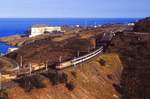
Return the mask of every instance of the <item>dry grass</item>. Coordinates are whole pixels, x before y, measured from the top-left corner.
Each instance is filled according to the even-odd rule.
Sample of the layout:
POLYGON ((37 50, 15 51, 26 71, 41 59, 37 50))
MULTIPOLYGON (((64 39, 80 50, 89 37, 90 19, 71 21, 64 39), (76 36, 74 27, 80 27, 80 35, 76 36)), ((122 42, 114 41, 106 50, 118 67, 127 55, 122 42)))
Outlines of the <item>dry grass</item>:
POLYGON ((122 65, 119 58, 117 54, 113 53, 114 54, 105 54, 91 61, 89 61, 81 65, 81 64, 74 70, 75 74, 71 73, 74 69, 73 68, 69 68, 63 71, 65 73, 68 75, 68 82, 73 82, 76 86, 74 90, 73 91, 69 91, 65 86, 65 84, 61 84, 53 86, 47 78, 43 81, 46 85, 46 88, 38 89, 33 89, 31 92, 27 93, 21 88, 20 87, 12 88, 8 93, 9 97, 12 97, 9 99, 115 99, 114 96, 119 96, 119 95, 112 84, 117 83, 120 81, 117 79, 115 79, 119 77, 114 73, 119 72, 120 72, 120 66, 122 65), (102 67, 98 61, 101 57, 107 61, 107 65, 102 67), (110 79, 109 80, 108 75, 113 75, 112 79, 110 79))

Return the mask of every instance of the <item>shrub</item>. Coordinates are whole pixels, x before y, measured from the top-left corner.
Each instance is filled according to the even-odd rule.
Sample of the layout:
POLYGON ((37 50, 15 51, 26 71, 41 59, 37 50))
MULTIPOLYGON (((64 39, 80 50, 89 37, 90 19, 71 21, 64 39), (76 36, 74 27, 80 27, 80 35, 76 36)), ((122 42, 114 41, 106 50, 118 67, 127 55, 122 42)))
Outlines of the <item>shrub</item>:
POLYGON ((41 76, 39 75, 34 75, 36 76, 27 77, 21 78, 23 79, 15 80, 20 86, 20 87, 25 88, 23 89, 27 92, 29 92, 34 88, 44 88, 45 86, 42 82, 41 76))
POLYGON ((77 76, 77 75, 76 71, 73 71, 71 72, 72 76, 76 78, 77 76))
POLYGON ((33 76, 30 81, 31 81, 31 82, 34 86, 36 88, 44 88, 45 86, 42 82, 41 76, 39 75, 35 75, 37 76, 33 76))
POLYGON ((113 80, 113 75, 109 74, 108 76, 107 74, 108 79, 113 80))
POLYGON ((67 82, 67 78, 68 78, 67 74, 63 73, 62 73, 59 78, 60 83, 66 83, 67 82))
POLYGON ((100 59, 99 63, 103 66, 107 65, 106 64, 106 61, 104 59, 100 59))
POLYGON ((67 86, 68 90, 73 91, 75 87, 75 84, 72 82, 68 82, 70 83, 66 83, 66 88, 67 86))
POLYGON ((33 86, 30 81, 29 77, 25 77, 15 81, 20 84, 18 85, 23 88, 25 88, 23 89, 27 92, 31 91, 32 88, 33 90, 33 86))
POLYGON ((0 92, 0 99, 8 99, 8 94, 6 90, 7 89, 1 89, 0 92))
POLYGON ((68 76, 64 73, 59 73, 55 72, 57 73, 50 73, 48 74, 49 78, 53 85, 56 85, 62 83, 66 83, 67 81, 68 76))

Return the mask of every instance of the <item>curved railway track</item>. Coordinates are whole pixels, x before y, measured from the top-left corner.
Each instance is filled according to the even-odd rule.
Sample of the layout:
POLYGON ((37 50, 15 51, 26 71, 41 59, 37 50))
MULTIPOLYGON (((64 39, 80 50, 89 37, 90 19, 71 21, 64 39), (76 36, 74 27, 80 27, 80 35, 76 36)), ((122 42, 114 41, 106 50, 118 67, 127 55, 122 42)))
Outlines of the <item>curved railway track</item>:
POLYGON ((90 53, 80 57, 74 59, 66 62, 60 63, 57 67, 56 65, 56 69, 63 69, 71 66, 76 65, 83 62, 88 60, 94 57, 103 52, 103 48, 104 48, 102 45, 101 47, 90 53))
MULTIPOLYGON (((43 64, 39 66, 38 66, 35 68, 33 69, 30 65, 30 69, 29 67, 28 71, 24 72, 18 70, 16 71, 15 72, 13 75, 14 76, 10 75, 8 76, 13 76, 9 78, 13 78, 10 80, 14 80, 23 78, 29 76, 35 75, 40 73, 51 72, 59 70, 61 70, 68 67, 77 65, 78 64, 82 63, 93 58, 102 53, 105 48, 106 44, 107 45, 106 43, 109 41, 111 41, 115 33, 113 32, 114 33, 110 32, 112 33, 106 33, 105 35, 105 32, 101 40, 99 41, 102 42, 101 46, 100 46, 93 51, 91 51, 91 52, 87 54, 76 58, 65 62, 61 63, 60 64, 55 66, 55 70, 51 70, 48 66, 47 64, 43 64), (106 41, 107 41, 107 42, 103 42, 106 41)), ((8 81, 7 79, 6 81, 8 81)))

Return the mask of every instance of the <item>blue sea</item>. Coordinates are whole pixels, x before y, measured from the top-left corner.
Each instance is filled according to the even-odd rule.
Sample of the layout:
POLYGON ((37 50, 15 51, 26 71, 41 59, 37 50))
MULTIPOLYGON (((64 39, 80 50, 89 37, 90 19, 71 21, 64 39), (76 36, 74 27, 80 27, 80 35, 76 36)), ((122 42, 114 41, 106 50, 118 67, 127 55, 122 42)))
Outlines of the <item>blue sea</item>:
MULTIPOLYGON (((55 25, 53 26, 60 25, 58 26, 67 25, 97 25, 107 24, 118 23, 125 23, 134 22, 138 20, 138 18, 0 18, 0 37, 2 37, 18 34, 24 34, 26 30, 30 28, 33 24, 42 24, 55 25)), ((4 43, 0 42, 0 52, 2 53, 6 53, 8 49, 8 48, 13 47, 4 43)))

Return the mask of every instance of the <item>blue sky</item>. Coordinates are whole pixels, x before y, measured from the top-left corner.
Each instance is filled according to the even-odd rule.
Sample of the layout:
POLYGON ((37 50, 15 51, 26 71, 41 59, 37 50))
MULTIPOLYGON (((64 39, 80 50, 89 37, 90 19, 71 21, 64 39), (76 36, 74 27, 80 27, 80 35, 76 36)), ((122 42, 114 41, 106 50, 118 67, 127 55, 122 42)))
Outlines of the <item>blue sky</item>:
POLYGON ((6 18, 12 17, 14 18, 21 17, 19 18, 30 17, 28 18, 32 17, 45 18, 45 17, 49 18, 60 17, 80 17, 78 18, 84 17, 95 18, 93 17, 103 18, 107 17, 108 18, 112 18, 116 17, 116 18, 120 17, 124 18, 125 17, 145 17, 150 16, 150 0, 1 0, 0 7, 0 17, 6 18))

